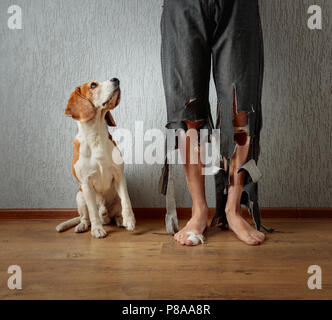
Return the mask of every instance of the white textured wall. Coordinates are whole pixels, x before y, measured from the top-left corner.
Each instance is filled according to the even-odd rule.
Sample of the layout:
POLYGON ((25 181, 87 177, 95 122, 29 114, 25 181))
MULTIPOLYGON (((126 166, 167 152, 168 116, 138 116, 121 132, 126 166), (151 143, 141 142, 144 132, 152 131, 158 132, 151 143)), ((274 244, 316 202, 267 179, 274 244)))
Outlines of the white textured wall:
MULTIPOLYGON (((120 78, 123 92, 121 106, 113 113, 119 127, 132 128, 135 120, 143 120, 145 128, 164 127, 166 116, 160 65, 160 32, 159 28, 162 0, 19 0, 15 1, 1 0, 0 7, 0 136, 0 208, 34 208, 75 207, 74 196, 78 186, 71 174, 72 141, 76 131, 76 123, 63 115, 68 97, 74 87, 88 80, 103 80, 115 76, 120 78), (21 5, 23 12, 23 30, 12 31, 7 28, 7 9, 12 4, 21 5)), ((307 17, 306 10, 313 1, 301 0, 261 0, 261 10, 265 40, 266 71, 264 84, 262 150, 259 165, 264 175, 259 188, 261 206, 331 206, 332 178, 332 155, 331 60, 332 54, 331 33, 332 0, 314 1, 322 5, 324 17, 323 31, 310 31, 306 26, 307 17)), ((156 193, 161 166, 131 165, 125 168, 130 193, 134 207, 164 207, 164 198, 156 193)), ((178 206, 190 207, 190 200, 185 187, 182 168, 178 167, 179 183, 177 187, 178 206)), ((214 205, 213 179, 209 177, 207 183, 207 193, 210 206, 214 205)), ((214 115, 216 102, 214 91, 210 97, 214 115)))

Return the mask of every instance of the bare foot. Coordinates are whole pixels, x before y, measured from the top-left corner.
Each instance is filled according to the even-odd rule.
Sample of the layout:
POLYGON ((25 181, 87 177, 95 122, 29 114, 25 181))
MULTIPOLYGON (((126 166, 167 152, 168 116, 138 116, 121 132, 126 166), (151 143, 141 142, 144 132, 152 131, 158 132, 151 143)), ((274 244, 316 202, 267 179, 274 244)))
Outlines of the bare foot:
POLYGON ((195 245, 191 242, 193 241, 188 240, 189 235, 186 233, 191 231, 195 233, 196 234, 202 234, 206 228, 207 227, 208 213, 208 207, 206 206, 199 207, 197 206, 193 206, 192 211, 192 217, 188 222, 185 227, 175 234, 174 237, 175 240, 182 245, 192 246, 195 245))
POLYGON ((244 242, 249 245, 258 245, 264 242, 265 238, 265 234, 257 230, 252 226, 241 216, 241 212, 237 212, 226 208, 225 210, 227 215, 227 218, 230 230, 232 230, 240 240, 244 242))

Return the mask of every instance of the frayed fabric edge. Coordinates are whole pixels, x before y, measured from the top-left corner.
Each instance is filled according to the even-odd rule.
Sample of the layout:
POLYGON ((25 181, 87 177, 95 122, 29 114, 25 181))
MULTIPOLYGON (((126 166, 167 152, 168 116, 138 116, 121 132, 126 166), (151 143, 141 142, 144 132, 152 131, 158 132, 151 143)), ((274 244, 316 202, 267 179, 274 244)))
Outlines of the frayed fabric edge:
MULTIPOLYGON (((258 189, 257 182, 262 178, 262 174, 257 166, 257 162, 259 153, 259 136, 255 133, 262 128, 257 125, 254 108, 252 106, 252 111, 248 112, 248 138, 250 138, 250 144, 247 162, 240 167, 237 172, 247 171, 244 183, 241 199, 241 205, 245 205, 252 217, 257 230, 263 229, 268 232, 273 232, 274 230, 261 224, 261 220, 258 202, 258 189)), ((223 229, 228 229, 228 224, 225 209, 227 198, 227 190, 226 186, 230 183, 230 173, 229 166, 231 158, 234 156, 237 146, 234 142, 234 136, 229 136, 221 131, 221 152, 220 159, 226 158, 227 168, 225 171, 222 167, 215 175, 216 201, 216 209, 214 217, 210 226, 218 226, 223 229), (230 146, 232 147, 231 156, 229 156, 230 146), (225 139, 227 143, 224 145, 225 139)), ((167 163, 168 153, 167 142, 166 140, 165 151, 165 162, 160 179, 158 188, 160 193, 166 196, 166 213, 165 220, 167 232, 174 235, 178 230, 178 221, 177 217, 174 184, 174 165, 167 163)), ((180 121, 170 121, 164 126, 168 129, 179 129, 188 130, 185 120, 192 121, 192 119, 184 119, 180 121)), ((213 123, 208 119, 200 119, 194 121, 205 121, 196 129, 209 128, 209 137, 213 127, 213 123)), ((188 104, 196 100, 188 101, 188 104)), ((178 148, 176 143, 175 149, 178 148)))

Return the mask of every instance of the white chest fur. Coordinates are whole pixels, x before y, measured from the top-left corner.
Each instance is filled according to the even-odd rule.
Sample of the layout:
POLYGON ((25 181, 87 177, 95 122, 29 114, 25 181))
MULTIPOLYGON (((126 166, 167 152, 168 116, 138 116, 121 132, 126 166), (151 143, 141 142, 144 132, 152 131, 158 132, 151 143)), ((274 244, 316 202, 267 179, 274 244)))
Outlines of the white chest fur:
POLYGON ((116 147, 113 142, 109 139, 109 135, 106 122, 104 121, 100 123, 94 122, 83 124, 79 122, 79 130, 76 139, 80 143, 79 158, 74 167, 75 167, 76 174, 81 183, 91 183, 96 192, 103 194, 107 192, 112 187, 112 183, 117 182, 121 173, 123 172, 123 166, 119 166, 113 161, 112 157, 113 151, 116 147))

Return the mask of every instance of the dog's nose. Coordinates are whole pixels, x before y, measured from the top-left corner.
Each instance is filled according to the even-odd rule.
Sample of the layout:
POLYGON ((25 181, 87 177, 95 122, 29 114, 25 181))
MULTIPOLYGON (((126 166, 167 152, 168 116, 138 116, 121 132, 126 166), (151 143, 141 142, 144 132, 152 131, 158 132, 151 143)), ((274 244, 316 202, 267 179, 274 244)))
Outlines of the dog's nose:
POLYGON ((118 85, 120 84, 120 80, 116 78, 113 78, 109 81, 113 82, 118 85))

